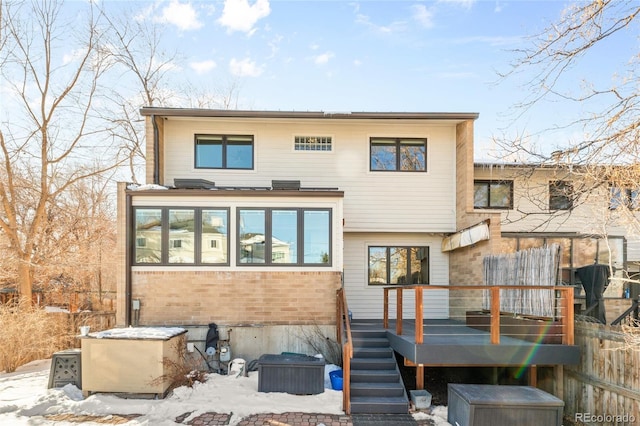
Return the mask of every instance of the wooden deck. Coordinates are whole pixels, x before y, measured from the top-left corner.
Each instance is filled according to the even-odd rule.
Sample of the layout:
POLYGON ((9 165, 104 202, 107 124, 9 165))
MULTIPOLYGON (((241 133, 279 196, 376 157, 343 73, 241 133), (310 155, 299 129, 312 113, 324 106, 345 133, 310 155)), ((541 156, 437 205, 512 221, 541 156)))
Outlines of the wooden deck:
MULTIPOLYGON (((387 331, 388 338, 393 348, 410 362, 424 366, 517 366, 524 367, 540 365, 571 365, 579 363, 580 349, 574 345, 573 287, 559 286, 542 289, 538 286, 398 286, 384 288, 384 316, 381 324, 387 331), (490 298, 490 310, 486 311, 486 325, 473 327, 469 325, 480 320, 485 313, 473 311, 472 320, 461 318, 435 320, 423 319, 424 299, 435 289, 454 291, 465 293, 479 290, 486 291, 490 298), (501 290, 528 290, 552 292, 556 294, 553 300, 553 318, 537 318, 523 328, 531 330, 523 334, 522 328, 505 324, 514 314, 505 315, 500 310, 501 290), (415 318, 406 319, 402 317, 404 292, 415 292, 415 318), (390 319, 390 292, 396 292, 395 305, 396 319, 390 319), (555 343, 541 343, 551 337, 555 343), (548 336, 550 329, 557 335, 548 336)), ((460 300, 476 301, 478 297, 460 300)), ((522 321, 527 321, 526 316, 522 316, 522 321)))
MULTIPOLYGON (((423 343, 416 343, 415 334, 415 320, 403 320, 403 335, 397 334, 395 320, 390 320, 387 336, 393 349, 412 363, 428 366, 516 366, 523 367, 549 365, 574 365, 579 362, 580 352, 578 346, 562 344, 543 344, 512 337, 502 336, 499 343, 491 343, 491 332, 468 327, 462 322, 451 320, 423 320, 423 343)), ((383 320, 353 320, 352 328, 383 328, 383 320)))

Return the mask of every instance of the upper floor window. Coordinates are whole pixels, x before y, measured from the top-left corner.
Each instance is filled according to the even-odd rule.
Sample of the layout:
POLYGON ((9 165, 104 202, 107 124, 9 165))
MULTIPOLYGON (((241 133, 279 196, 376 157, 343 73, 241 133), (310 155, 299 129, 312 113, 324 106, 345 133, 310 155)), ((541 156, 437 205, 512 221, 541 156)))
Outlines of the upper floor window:
POLYGON ((574 196, 572 183, 567 181, 551 181, 549 184, 549 210, 569 210, 573 208, 573 200, 574 196))
POLYGON ((228 209, 204 208, 158 208, 136 207, 134 214, 135 243, 133 263, 138 265, 154 264, 228 265, 228 209))
POLYGON ((623 206, 631 210, 636 210, 640 209, 640 190, 636 189, 625 188, 615 187, 610 187, 610 209, 616 209, 623 206))
POLYGON ((332 138, 329 136, 295 136, 294 141, 294 147, 295 151, 332 151, 332 138))
POLYGON ((331 265, 331 209, 260 208, 243 208, 238 210, 238 264, 275 265, 331 265))
POLYGON ((253 169, 254 161, 254 153, 253 136, 249 135, 211 135, 195 134, 195 168, 201 168, 224 169, 253 169))
POLYGON ((369 277, 368 279, 369 285, 423 284, 429 284, 429 248, 425 246, 421 247, 370 246, 368 250, 369 277))
POLYGON ((370 171, 398 171, 415 172, 426 171, 426 162, 427 140, 418 138, 370 138, 370 171))
POLYGON ((500 181, 476 180, 474 183, 474 208, 479 209, 513 209, 513 181, 500 181))

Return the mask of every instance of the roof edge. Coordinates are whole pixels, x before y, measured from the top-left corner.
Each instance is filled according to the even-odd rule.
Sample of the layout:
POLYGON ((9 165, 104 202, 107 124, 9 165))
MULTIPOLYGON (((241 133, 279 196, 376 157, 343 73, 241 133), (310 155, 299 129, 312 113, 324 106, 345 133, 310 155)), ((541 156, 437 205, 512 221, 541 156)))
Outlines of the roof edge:
POLYGON ((210 109, 178 108, 150 107, 142 107, 139 113, 143 116, 188 117, 235 118, 281 118, 300 119, 304 118, 315 119, 405 119, 458 120, 474 120, 479 117, 479 113, 463 112, 341 112, 319 111, 284 111, 262 110, 232 110, 210 109))

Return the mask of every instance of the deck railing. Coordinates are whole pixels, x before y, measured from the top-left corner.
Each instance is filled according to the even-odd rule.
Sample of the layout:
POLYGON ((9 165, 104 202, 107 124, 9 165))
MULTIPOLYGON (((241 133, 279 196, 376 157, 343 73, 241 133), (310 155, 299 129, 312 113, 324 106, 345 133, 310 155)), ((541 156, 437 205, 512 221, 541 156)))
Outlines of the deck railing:
MULTIPOLYGON (((422 344, 424 340, 424 299, 429 297, 429 293, 437 290, 456 291, 461 293, 481 290, 489 292, 490 302, 490 308, 487 313, 490 317, 489 325, 490 339, 491 344, 499 344, 501 335, 501 316, 515 316, 514 313, 500 311, 500 304, 501 290, 528 290, 553 291, 555 295, 554 300, 554 316, 546 319, 555 321, 560 325, 561 343, 565 345, 574 345, 574 288, 570 286, 543 287, 539 286, 496 286, 474 285, 465 286, 411 285, 407 286, 384 287, 384 304, 383 321, 385 329, 389 329, 389 313, 390 309, 389 292, 396 291, 396 334, 403 335, 403 292, 411 291, 415 292, 415 344, 422 344)), ((535 320, 544 320, 545 318, 536 317, 535 320)), ((469 301, 478 298, 469 297, 469 301)))
POLYGON ((337 340, 342 347, 343 388, 343 410, 346 414, 350 414, 350 363, 353 356, 353 345, 351 333, 351 328, 348 305, 345 292, 342 288, 337 291, 337 313, 336 317, 337 321, 337 340))

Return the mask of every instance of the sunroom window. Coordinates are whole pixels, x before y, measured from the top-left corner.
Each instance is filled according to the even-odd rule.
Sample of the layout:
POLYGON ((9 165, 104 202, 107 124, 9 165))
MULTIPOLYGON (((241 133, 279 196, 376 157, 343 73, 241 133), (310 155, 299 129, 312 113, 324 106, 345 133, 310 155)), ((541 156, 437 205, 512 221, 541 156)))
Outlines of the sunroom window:
POLYGON ((329 209, 309 209, 243 208, 238 210, 238 238, 239 244, 238 263, 248 265, 331 265, 331 215, 329 209))
POLYGON ((135 245, 133 262, 138 265, 151 264, 174 265, 182 264, 189 265, 228 265, 228 209, 184 208, 156 208, 136 207, 134 211, 135 245))

